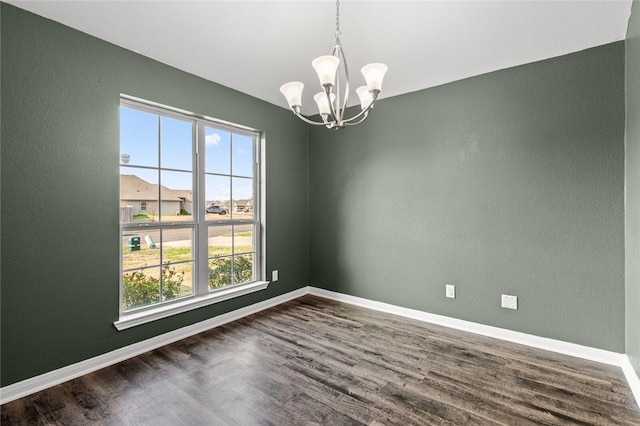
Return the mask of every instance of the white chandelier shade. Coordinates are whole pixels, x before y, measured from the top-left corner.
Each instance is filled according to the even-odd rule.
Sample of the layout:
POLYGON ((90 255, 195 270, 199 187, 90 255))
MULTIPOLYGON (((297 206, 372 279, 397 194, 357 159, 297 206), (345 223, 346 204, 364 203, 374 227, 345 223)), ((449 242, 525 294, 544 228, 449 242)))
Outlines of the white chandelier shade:
POLYGON ((373 99, 369 90, 367 86, 361 86, 356 89, 356 92, 360 100, 361 108, 363 110, 367 108, 372 101, 373 99))
POLYGON ((323 87, 327 85, 333 85, 334 83, 337 70, 340 63, 340 59, 335 56, 331 55, 325 55, 317 58, 312 61, 312 65, 317 73, 320 83, 323 87))
POLYGON ((297 106, 301 106, 302 100, 302 93, 304 86, 304 84, 300 82, 294 81, 285 84, 281 86, 280 90, 283 94, 287 100, 290 108, 294 108, 297 106))
POLYGON ((314 96, 322 122, 310 120, 301 114, 303 83, 297 81, 286 83, 279 88, 295 115, 308 124, 325 126, 330 129, 338 130, 350 126, 359 124, 366 119, 381 90, 383 80, 388 68, 384 63, 372 63, 364 66, 361 70, 366 82, 366 86, 360 86, 356 91, 360 101, 361 112, 349 118, 344 118, 349 94, 349 72, 340 39, 339 12, 339 0, 336 3, 336 33, 335 42, 332 54, 318 57, 312 61, 312 65, 316 72, 323 91, 314 96), (341 94, 341 75, 345 78, 343 91, 341 94), (343 71, 338 71, 341 66, 343 71))
MULTIPOLYGON (((322 115, 327 115, 331 113, 331 107, 327 98, 324 92, 320 92, 314 95, 314 99, 318 107, 319 113, 322 115)), ((331 104, 335 101, 335 95, 331 92, 330 97, 331 104)))
POLYGON ((377 63, 373 63, 364 66, 361 71, 367 83, 367 87, 369 91, 381 90, 382 86, 383 79, 388 68, 385 64, 377 63))

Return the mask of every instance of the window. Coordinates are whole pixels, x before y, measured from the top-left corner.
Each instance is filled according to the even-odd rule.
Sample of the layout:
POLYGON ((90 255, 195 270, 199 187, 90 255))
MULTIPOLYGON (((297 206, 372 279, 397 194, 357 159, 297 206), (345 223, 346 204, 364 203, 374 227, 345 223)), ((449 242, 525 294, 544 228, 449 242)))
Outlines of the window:
POLYGON ((120 236, 121 243, 120 304, 121 322, 129 316, 142 317, 159 309, 172 313, 172 305, 181 311, 227 298, 266 286, 262 269, 262 225, 260 219, 260 136, 258 132, 123 97, 120 108, 120 236))

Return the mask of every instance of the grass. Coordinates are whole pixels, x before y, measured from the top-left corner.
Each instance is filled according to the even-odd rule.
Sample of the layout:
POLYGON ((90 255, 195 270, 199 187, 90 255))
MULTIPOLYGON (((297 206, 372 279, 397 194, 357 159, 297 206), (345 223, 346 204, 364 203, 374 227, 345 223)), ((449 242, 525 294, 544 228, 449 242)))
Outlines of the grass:
MULTIPOLYGON (((160 220, 163 222, 184 222, 193 221, 194 217, 190 214, 174 215, 176 214, 164 214, 159 218, 157 214, 140 213, 133 215, 133 222, 157 222, 160 220)), ((233 213, 234 216, 242 218, 247 218, 254 217, 249 214, 241 213, 233 213)), ((219 219, 218 215, 213 215, 216 217, 213 219, 219 219)), ((207 220, 212 220, 212 218, 208 217, 207 220)))
MULTIPOLYGON (((179 222, 192 221, 193 219, 192 215, 182 215, 168 214, 166 215, 162 215, 161 218, 162 222, 179 222)), ((133 222, 158 222, 160 217, 156 214, 146 214, 140 213, 133 216, 133 222)))
MULTIPOLYGON (((128 252, 128 246, 123 246, 123 270, 141 267, 160 264, 160 249, 150 249, 147 247, 141 247, 140 251, 128 252)), ((192 251, 190 247, 165 247, 163 250, 163 262, 170 262, 172 263, 191 260, 193 257, 192 251)), ((209 247, 208 256, 211 257, 229 255, 231 254, 231 247, 209 247)), ((236 246, 236 253, 251 252, 252 246, 236 246)))
POLYGON ((253 236, 253 232, 251 231, 248 231, 244 232, 237 232, 233 234, 232 233, 228 233, 220 235, 222 237, 229 237, 233 236, 240 237, 249 237, 253 236))

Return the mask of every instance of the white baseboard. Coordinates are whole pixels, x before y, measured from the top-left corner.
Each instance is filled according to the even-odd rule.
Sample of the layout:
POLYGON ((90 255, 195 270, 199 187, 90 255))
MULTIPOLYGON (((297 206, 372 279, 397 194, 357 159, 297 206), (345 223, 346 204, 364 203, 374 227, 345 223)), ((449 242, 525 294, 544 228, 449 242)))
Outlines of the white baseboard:
POLYGON ((236 320, 308 294, 308 286, 303 288, 215 317, 195 324, 172 331, 80 362, 31 378, 0 388, 0 404, 6 403, 106 367, 180 340, 236 320))
POLYGON ((460 330, 529 346, 541 349, 616 366, 621 368, 638 405, 640 406, 640 381, 627 355, 533 335, 472 322, 402 307, 313 287, 308 287, 310 294, 379 311, 460 330))
POLYGON ((621 367, 624 354, 589 347, 500 328, 411 309, 353 296, 347 295, 313 287, 310 287, 310 294, 371 309, 443 326, 525 345, 616 366, 621 367))
POLYGON ((624 374, 639 407, 640 405, 640 379, 637 374, 630 360, 627 355, 625 355, 621 367, 624 374))
POLYGON ((0 389, 0 404, 6 403, 75 378, 177 341, 303 296, 309 294, 400 316, 525 345, 620 367, 626 378, 639 406, 640 404, 640 381, 628 357, 624 354, 584 346, 476 323, 402 307, 313 287, 307 286, 279 296, 149 339, 130 345, 126 347, 7 386, 0 389))

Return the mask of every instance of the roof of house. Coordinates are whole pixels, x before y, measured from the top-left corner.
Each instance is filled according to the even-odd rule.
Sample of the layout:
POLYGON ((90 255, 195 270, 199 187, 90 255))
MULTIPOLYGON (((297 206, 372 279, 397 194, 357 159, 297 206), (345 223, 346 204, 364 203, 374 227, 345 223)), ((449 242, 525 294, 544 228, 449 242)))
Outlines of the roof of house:
MULTIPOLYGON (((135 175, 120 175, 120 199, 123 200, 157 201, 158 197, 158 184, 152 184, 135 175)), ((183 199, 188 202, 192 202, 192 191, 186 190, 177 190, 171 189, 161 184, 161 196, 163 201, 178 201, 183 199)))
POLYGON ((244 207, 248 205, 253 205, 253 200, 251 199, 243 199, 239 200, 235 200, 237 206, 244 207))

